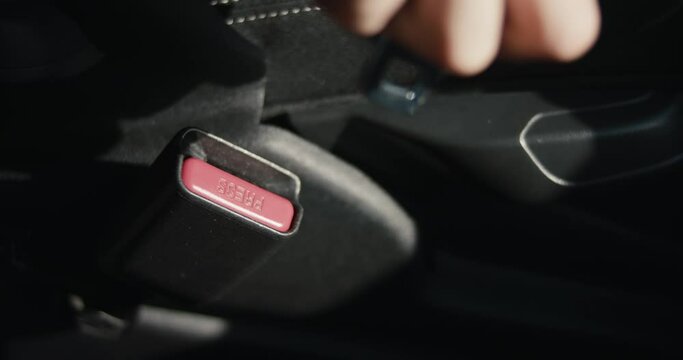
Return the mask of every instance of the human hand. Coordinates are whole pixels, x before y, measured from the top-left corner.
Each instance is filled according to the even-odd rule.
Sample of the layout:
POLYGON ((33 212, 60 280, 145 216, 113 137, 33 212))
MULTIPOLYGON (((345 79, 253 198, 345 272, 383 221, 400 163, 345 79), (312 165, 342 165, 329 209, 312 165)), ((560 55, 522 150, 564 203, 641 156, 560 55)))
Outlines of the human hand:
POLYGON ((320 4, 345 27, 361 35, 368 36, 385 33, 396 42, 439 65, 459 75, 466 76, 475 75, 483 71, 499 56, 510 59, 533 60, 547 60, 567 62, 580 58, 592 47, 598 38, 601 22, 600 10, 597 0, 319 0, 320 4))

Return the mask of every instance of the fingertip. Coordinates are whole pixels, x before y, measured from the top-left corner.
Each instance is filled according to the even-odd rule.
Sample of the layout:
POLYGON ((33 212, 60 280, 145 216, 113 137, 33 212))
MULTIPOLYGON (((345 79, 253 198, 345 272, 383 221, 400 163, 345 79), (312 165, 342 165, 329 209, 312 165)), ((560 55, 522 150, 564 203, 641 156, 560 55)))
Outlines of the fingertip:
POLYGON ((342 26, 350 31, 362 36, 373 36, 377 35, 383 31, 397 12, 401 9, 406 0, 319 0, 319 4, 325 10, 342 26))
POLYGON ((390 28, 392 37, 409 48, 448 71, 460 76, 474 76, 486 70, 496 58, 500 47, 504 9, 504 0, 424 0, 410 4, 400 13, 390 28))
POLYGON ((565 25, 564 29, 558 30, 554 36, 550 36, 546 43, 547 55, 551 60, 565 63, 575 61, 587 54, 593 48, 599 37, 602 23, 600 11, 596 2, 595 6, 590 8, 583 12, 583 16, 573 23, 565 25))
POLYGON ((509 0, 505 34, 503 41, 503 53, 507 58, 522 59, 541 59, 565 63, 574 61, 585 55, 595 44, 599 37, 601 26, 601 14, 599 5, 597 0, 509 0))
POLYGON ((469 77, 477 75, 486 70, 494 61, 497 56, 498 50, 498 41, 493 39, 480 43, 480 45, 475 47, 464 44, 456 38, 452 37, 445 40, 441 48, 442 50, 437 59, 442 67, 448 71, 460 76, 469 77))
POLYGON ((345 26, 349 29, 356 34, 361 36, 368 37, 374 36, 379 34, 383 31, 387 24, 388 20, 385 22, 373 21, 357 22, 347 23, 345 26))

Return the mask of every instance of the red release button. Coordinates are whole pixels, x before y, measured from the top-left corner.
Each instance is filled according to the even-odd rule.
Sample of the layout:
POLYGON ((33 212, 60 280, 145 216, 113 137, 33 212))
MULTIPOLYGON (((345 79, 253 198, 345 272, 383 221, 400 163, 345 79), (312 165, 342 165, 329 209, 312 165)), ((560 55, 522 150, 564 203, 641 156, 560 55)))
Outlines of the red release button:
POLYGON ((294 215, 294 207, 290 201, 278 195, 243 180, 196 158, 187 158, 183 164, 181 176, 183 184, 191 192, 213 203, 221 206, 277 231, 284 232, 289 231, 294 215))

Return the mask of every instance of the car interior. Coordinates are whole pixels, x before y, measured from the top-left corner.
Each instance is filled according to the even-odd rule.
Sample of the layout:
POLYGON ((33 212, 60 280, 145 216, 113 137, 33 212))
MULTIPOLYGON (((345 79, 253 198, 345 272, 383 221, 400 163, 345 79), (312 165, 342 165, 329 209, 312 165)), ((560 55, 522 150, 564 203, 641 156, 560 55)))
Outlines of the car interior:
POLYGON ((466 78, 441 73, 427 81, 418 74, 433 71, 397 51, 382 38, 365 39, 342 30, 313 0, 32 0, 0 0, 0 270, 1 356, 8 359, 291 358, 577 358, 680 358, 683 312, 681 295, 683 147, 683 0, 602 0, 603 28, 597 44, 584 59, 568 64, 498 61, 482 75, 466 78), (392 99, 391 89, 417 88, 392 99))

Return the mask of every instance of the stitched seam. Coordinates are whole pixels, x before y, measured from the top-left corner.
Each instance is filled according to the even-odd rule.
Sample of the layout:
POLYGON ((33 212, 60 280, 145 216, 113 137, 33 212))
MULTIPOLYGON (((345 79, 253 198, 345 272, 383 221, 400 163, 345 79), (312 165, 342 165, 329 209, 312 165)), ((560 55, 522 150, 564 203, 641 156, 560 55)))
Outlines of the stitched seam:
POLYGON ((241 0, 212 0, 211 2, 210 0, 210 5, 215 6, 219 4, 225 5, 226 4, 238 3, 241 0))
MULTIPOLYGON (((229 18, 225 21, 227 25, 232 25, 245 23, 276 18, 280 18, 288 16, 295 15, 303 14, 322 10, 317 6, 304 6, 302 7, 297 7, 275 11, 271 11, 258 13, 244 16, 240 16, 229 18)), ((240 0, 217 0, 220 1, 232 1, 236 2, 240 0)))

